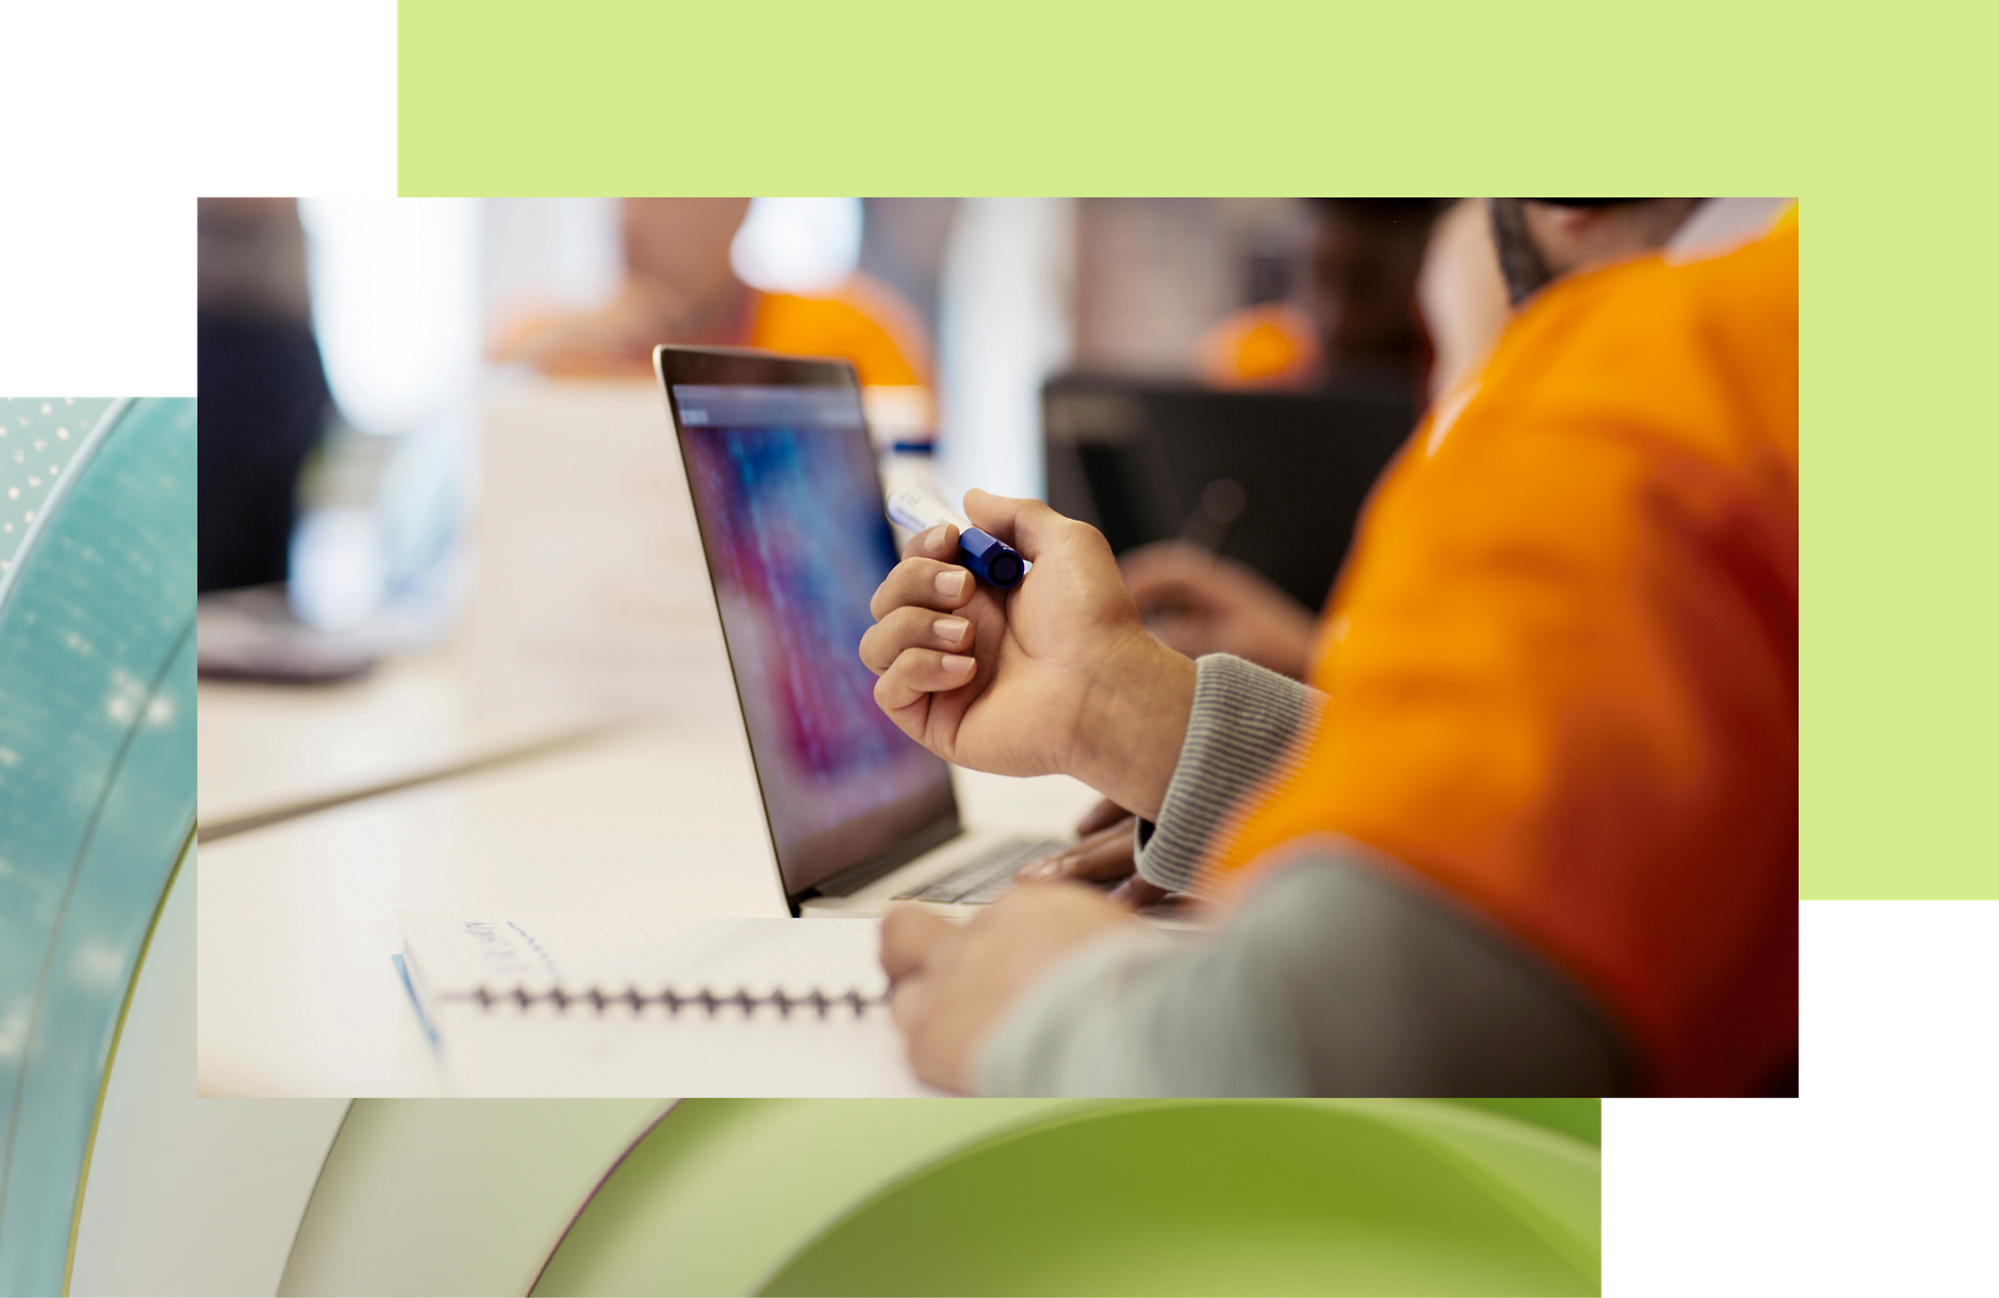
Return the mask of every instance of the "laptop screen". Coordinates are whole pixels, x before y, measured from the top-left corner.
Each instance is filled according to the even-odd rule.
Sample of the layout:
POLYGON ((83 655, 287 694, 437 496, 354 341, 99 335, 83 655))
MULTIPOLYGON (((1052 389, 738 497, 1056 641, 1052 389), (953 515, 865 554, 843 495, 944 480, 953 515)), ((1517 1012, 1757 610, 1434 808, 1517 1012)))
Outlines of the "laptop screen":
POLYGON ((956 817, 947 764, 902 734, 873 701, 875 678, 857 657, 860 639, 871 624, 870 598, 896 560, 856 387, 844 366, 798 364, 804 383, 680 383, 663 367, 758 779, 786 892, 794 897, 834 875, 883 857, 944 821, 955 831, 956 817))

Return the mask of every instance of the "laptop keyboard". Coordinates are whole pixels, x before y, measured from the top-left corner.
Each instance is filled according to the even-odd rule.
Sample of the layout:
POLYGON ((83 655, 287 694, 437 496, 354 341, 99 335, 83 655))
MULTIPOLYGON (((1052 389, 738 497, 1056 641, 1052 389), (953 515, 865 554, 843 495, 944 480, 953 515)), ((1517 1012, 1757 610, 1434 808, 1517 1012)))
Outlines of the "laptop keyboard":
POLYGON ((1067 845, 1064 841, 1015 838, 1002 841, 926 886, 899 894, 895 899, 964 904, 988 904, 1012 889, 1014 871, 1027 862, 1050 854, 1067 845))

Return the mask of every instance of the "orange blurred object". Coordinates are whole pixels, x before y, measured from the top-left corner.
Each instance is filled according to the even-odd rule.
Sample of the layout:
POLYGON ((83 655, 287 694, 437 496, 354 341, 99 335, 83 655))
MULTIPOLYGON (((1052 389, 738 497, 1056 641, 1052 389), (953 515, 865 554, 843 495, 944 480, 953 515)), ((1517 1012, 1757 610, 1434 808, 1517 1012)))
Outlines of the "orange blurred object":
POLYGON ((746 345, 789 354, 839 357, 854 363, 862 386, 930 386, 930 359, 921 322, 914 309, 884 284, 856 274, 832 297, 815 297, 759 293, 746 345))
POLYGON ((930 386, 930 358, 920 317, 887 286, 856 274, 832 294, 819 296, 767 293, 743 287, 735 307, 714 327, 692 332, 662 329, 653 319, 655 313, 628 293, 603 310, 586 316, 544 315, 527 319, 509 330, 494 350, 498 359, 524 361, 549 374, 566 377, 650 377, 652 348, 658 343, 745 346, 804 356, 835 357, 854 363, 862 386, 930 386))
POLYGON ((1512 321, 1475 384, 1439 401, 1375 491, 1327 616, 1313 679, 1330 703, 1289 778, 1237 821, 1212 866, 1226 890, 1279 864, 1314 834, 1342 835, 1382 850, 1525 940, 1594 991, 1618 1017, 1648 1067, 1648 1089, 1667 1094, 1755 1094, 1794 1059, 1797 1046, 1798 643, 1797 230, 1792 220, 1728 255, 1676 265, 1656 254, 1577 275, 1549 286, 1512 321))
POLYGON ((1316 386, 1321 376, 1321 350, 1312 318, 1304 309, 1289 303, 1272 303, 1237 311, 1210 330, 1197 345, 1196 368, 1201 378, 1217 387, 1298 389, 1316 386))

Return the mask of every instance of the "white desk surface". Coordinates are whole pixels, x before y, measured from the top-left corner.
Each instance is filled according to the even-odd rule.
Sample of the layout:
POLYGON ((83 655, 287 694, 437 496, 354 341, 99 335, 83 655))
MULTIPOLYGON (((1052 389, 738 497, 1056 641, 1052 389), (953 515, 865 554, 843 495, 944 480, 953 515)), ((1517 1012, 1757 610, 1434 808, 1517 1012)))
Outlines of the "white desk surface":
MULTIPOLYGON (((755 915, 784 914, 682 471, 659 396, 651 384, 494 383, 480 417, 481 502, 470 542, 477 581, 452 647, 382 667, 364 682, 307 688, 204 682, 200 688, 199 810, 204 830, 276 811, 306 812, 204 843, 199 852, 199 1077, 202 1094, 365 1096, 438 1094, 440 1077, 390 956, 401 948, 396 908, 755 915), (463 766, 614 720, 621 728, 472 772, 463 766), (314 802, 418 778, 432 781, 316 811, 314 802)), ((1014 781, 971 775, 958 782, 966 823, 1064 835, 1095 796, 1069 779, 1014 781)))
MULTIPOLYGON (((201 847, 199 858, 198 1076, 202 1095, 323 1096, 429 1095, 442 1093, 434 1058, 390 958, 401 947, 396 908, 627 912, 690 915, 783 915, 785 911, 741 732, 733 724, 637 727, 576 748, 359 802, 242 833, 201 847)), ((1085 786, 1062 777, 1019 781, 959 772, 959 796, 968 823, 1063 834, 1096 798, 1085 786)))
POLYGON ((443 651, 384 663, 366 679, 319 686, 276 685, 204 680, 199 684, 198 809, 204 830, 377 786, 419 778, 496 755, 583 731, 608 721, 606 712, 563 702, 511 699, 503 707, 475 694, 456 653, 443 651))
POLYGON ((475 581, 452 643, 428 654, 385 662, 367 679, 318 687, 202 681, 199 691, 199 813, 205 833, 237 821, 441 772, 619 719, 694 717, 701 723, 732 717, 729 676, 689 498, 661 398, 652 383, 494 383, 486 395, 480 418, 480 503, 468 543, 475 581))

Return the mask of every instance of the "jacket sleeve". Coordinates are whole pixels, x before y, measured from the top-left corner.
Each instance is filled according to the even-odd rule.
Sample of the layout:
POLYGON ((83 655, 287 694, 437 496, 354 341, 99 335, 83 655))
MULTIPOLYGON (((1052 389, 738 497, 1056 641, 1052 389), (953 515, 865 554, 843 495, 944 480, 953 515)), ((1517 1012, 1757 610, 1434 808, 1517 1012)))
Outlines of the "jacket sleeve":
POLYGON ((1234 807, 1265 783, 1282 776, 1300 737, 1310 732, 1322 709, 1325 696, 1308 686, 1231 655, 1215 654, 1198 659, 1195 692, 1187 736, 1156 822, 1138 823, 1136 862, 1140 876, 1170 892, 1198 892, 1199 868, 1211 839, 1234 807))
POLYGON ((1629 1053, 1607 1013, 1561 971, 1402 868, 1350 841, 1326 837, 1302 845, 1298 856, 1258 884, 1223 927, 1206 935, 1175 935, 1135 926, 1083 948, 1038 981, 1002 1018, 973 1061, 975 1087, 983 1095, 1615 1095, 1632 1087, 1629 1053))

